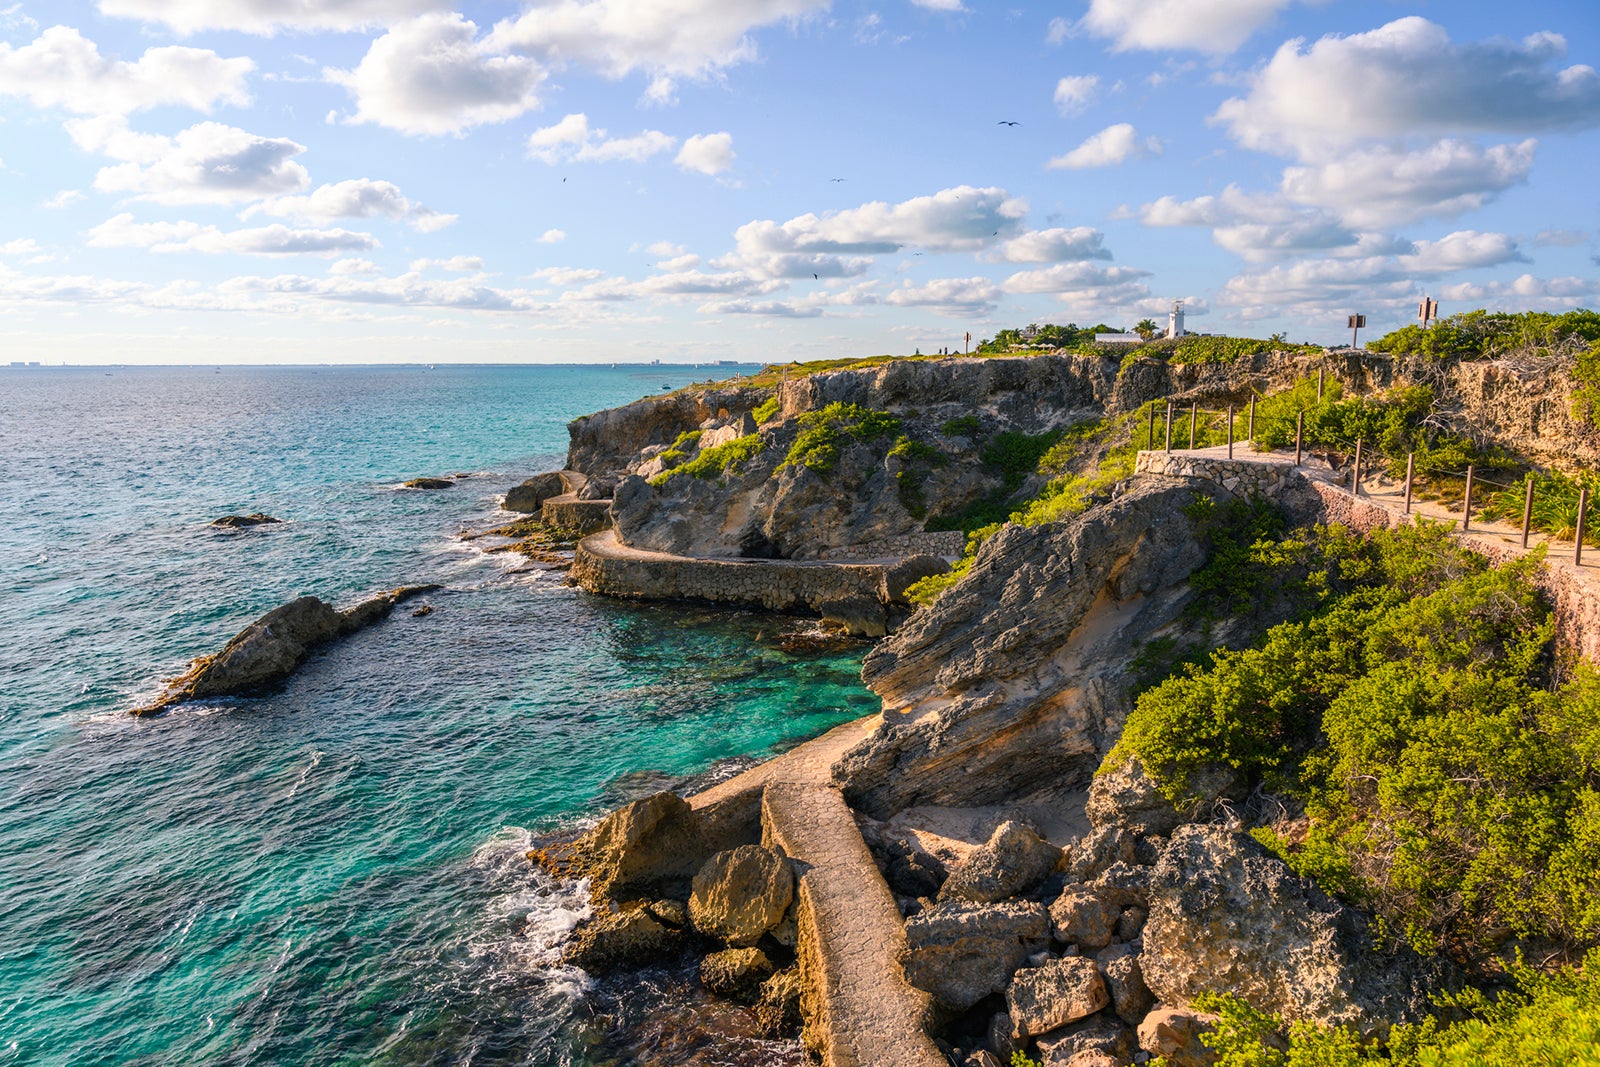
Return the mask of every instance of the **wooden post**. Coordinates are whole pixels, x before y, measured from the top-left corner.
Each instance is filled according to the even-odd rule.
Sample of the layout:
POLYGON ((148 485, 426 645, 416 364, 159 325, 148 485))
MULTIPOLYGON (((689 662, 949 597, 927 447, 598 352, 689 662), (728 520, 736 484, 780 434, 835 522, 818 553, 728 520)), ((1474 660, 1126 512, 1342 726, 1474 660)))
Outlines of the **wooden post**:
POLYGON ((1256 403, 1256 398, 1253 394, 1250 399, 1248 423, 1247 441, 1253 444, 1254 438, 1254 434, 1256 403))
POLYGON ((1191 418, 1189 432, 1189 450, 1195 449, 1196 445, 1197 411, 1197 401, 1191 403, 1191 418))
POLYGON ((1534 483, 1531 471, 1527 477, 1524 512, 1522 522, 1521 548, 1527 549, 1531 525, 1531 514, 1534 492, 1534 483))
POLYGON ((1469 529, 1472 501, 1472 493, 1474 477, 1474 466, 1469 463, 1466 474, 1466 482, 1463 513, 1462 530, 1465 531, 1469 529))
POLYGON ((1320 366, 1318 370, 1317 391, 1317 401, 1320 405, 1323 399, 1324 389, 1324 371, 1320 366))
POLYGON ((1156 410, 1152 404, 1149 410, 1149 424, 1148 449, 1153 451, 1154 448, 1155 434, 1156 410))
POLYGON ((1170 399, 1167 402, 1165 432, 1165 451, 1171 453, 1172 441, 1173 404, 1170 399))
POLYGON ((1414 453, 1408 453, 1405 487, 1405 496, 1404 513, 1409 514, 1411 510, 1413 489, 1414 453))
POLYGON ((1579 499, 1576 534, 1575 539, 1574 562, 1575 566, 1581 566, 1583 543, 1586 532, 1586 515, 1588 503, 1588 489, 1584 488, 1579 490, 1579 499))
POLYGON ((1301 464, 1303 431, 1303 419, 1304 413, 1302 411, 1297 414, 1297 425, 1295 449, 1295 464, 1297 467, 1301 464))
POLYGON ((1228 459, 1233 459, 1234 431, 1234 407, 1230 404, 1227 411, 1227 420, 1228 424, 1227 435, 1228 459))
POLYGON ((1359 496, 1361 484, 1360 480, 1363 448, 1363 439, 1357 438, 1352 477, 1352 495, 1359 496))

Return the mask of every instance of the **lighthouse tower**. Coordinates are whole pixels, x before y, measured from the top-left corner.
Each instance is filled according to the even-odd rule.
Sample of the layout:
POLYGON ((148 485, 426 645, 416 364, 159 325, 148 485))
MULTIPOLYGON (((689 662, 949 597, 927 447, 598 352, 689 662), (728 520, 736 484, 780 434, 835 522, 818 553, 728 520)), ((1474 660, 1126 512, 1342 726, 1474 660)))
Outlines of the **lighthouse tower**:
POLYGON ((1184 325, 1184 314, 1181 300, 1174 302, 1173 307, 1169 315, 1169 322, 1165 336, 1169 338, 1182 337, 1186 332, 1184 325))

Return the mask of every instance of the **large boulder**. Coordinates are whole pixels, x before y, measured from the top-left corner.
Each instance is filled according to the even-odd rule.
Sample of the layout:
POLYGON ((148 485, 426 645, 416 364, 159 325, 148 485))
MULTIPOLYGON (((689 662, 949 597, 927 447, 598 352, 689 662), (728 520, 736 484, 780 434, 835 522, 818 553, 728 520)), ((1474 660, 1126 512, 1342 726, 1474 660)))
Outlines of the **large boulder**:
POLYGON ((1043 1067, 1080 1067, 1089 1060, 1085 1058, 1087 1054, 1098 1053, 1111 1059, 1113 1063, 1126 1064, 1132 1057, 1136 1048, 1136 1037, 1134 1031, 1114 1018, 1108 1018, 1105 1013, 1099 1013, 1037 1037, 1043 1067))
POLYGON ((1115 827, 1145 836, 1165 836, 1186 820, 1175 806, 1161 793, 1158 785, 1145 771, 1141 762, 1136 756, 1130 756, 1117 766, 1104 769, 1097 773, 1090 786, 1086 812, 1093 826, 1097 828, 1115 827))
POLYGON ((942 902, 907 919, 905 926, 906 946, 901 961, 908 982, 930 993, 940 1005, 964 1012, 986 996, 1004 991, 1012 976, 1028 957, 1042 950, 1048 943, 1048 917, 1042 904, 1026 902, 983 904, 953 901, 942 902))
POLYGON ((1203 1042, 1202 1035, 1213 1030, 1218 1017, 1212 1014, 1159 1006, 1140 1022, 1137 1031, 1138 1042, 1141 1049, 1152 1056, 1162 1057, 1168 1067, 1211 1067, 1219 1057, 1203 1042))
POLYGON ((1086 954, 1106 947, 1112 941, 1117 923, 1121 915, 1121 905, 1095 892, 1092 888, 1082 885, 1071 885, 1051 904, 1049 910, 1053 937, 1058 942, 1075 945, 1086 954))
POLYGON ((535 475, 509 490, 506 495, 502 506, 507 510, 521 513, 538 514, 545 500, 565 492, 564 484, 558 472, 547 472, 535 475))
POLYGON ((1053 958, 1041 966, 1021 969, 1015 973, 1005 993, 1009 1013, 1018 1037, 1037 1036, 1094 1014, 1111 1001, 1099 970, 1093 960, 1081 956, 1053 958))
POLYGON ((803 1021, 800 1008, 803 985, 798 966, 791 966, 774 974, 762 984, 755 1011, 758 1028, 763 1035, 769 1037, 791 1036, 800 1030, 803 1021))
POLYGON ((1112 945, 1096 954, 1095 958, 1111 998, 1111 1005, 1117 1016, 1131 1025, 1137 1025, 1154 1005, 1155 999, 1144 981, 1138 953, 1130 944, 1112 945))
POLYGON ((794 899, 795 879, 788 861, 774 851, 758 845, 748 844, 713 855, 693 877, 688 912, 696 929, 736 947, 752 946, 765 934, 779 926, 794 899))
POLYGON ((959 899, 983 903, 995 902, 1025 893, 1037 887, 1061 863, 1062 851, 1040 837, 1031 827, 1017 821, 1007 821, 997 827, 987 842, 972 852, 965 861, 953 870, 940 891, 940 900, 959 899))
POLYGON ((746 1003, 755 1004, 761 996, 764 983, 774 975, 776 969, 771 959, 757 947, 727 949, 709 954, 702 959, 699 974, 702 985, 713 994, 746 1003))
POLYGON ((706 845, 700 818, 686 801, 671 792, 663 792, 639 799, 609 814, 591 829, 573 841, 532 849, 528 857, 556 875, 568 878, 590 878, 593 899, 611 900, 651 894, 682 899, 688 895, 690 881, 706 860, 706 845))
POLYGON ((621 967, 642 965, 673 957, 683 951, 686 945, 686 932, 663 921, 661 912, 642 901, 633 901, 594 916, 577 929, 575 939, 563 952, 563 962, 594 974, 602 974, 621 967))
POLYGON ((1327 1026, 1348 1026, 1365 1035, 1383 1036, 1391 1022, 1417 1020, 1429 1012, 1430 996, 1454 981, 1444 962, 1426 959, 1407 948, 1382 949, 1375 943, 1365 916, 1327 896, 1248 836, 1218 826, 1190 825, 1175 830, 1151 877, 1149 917, 1144 927, 1141 966, 1147 986, 1165 1003, 1186 1003, 1203 991, 1230 990, 1261 1011, 1277 1014, 1289 1022, 1304 1020, 1327 1026))
POLYGON ((209 525, 220 528, 248 528, 262 525, 281 524, 282 521, 268 514, 258 512, 246 515, 232 514, 224 516, 212 521, 209 525))

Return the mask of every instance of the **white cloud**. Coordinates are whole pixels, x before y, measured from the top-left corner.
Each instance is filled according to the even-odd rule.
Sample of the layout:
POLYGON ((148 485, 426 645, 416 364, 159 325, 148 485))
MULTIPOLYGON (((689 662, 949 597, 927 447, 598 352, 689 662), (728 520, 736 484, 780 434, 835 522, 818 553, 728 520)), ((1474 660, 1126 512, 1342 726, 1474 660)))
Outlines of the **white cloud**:
POLYGON ((1083 110, 1093 99, 1099 84, 1099 77, 1095 75, 1075 75, 1060 78, 1054 91, 1053 100, 1059 112, 1064 116, 1075 114, 1083 110))
POLYGON ((1247 38, 1273 20, 1293 0, 1092 0, 1081 25, 1095 36, 1113 38, 1115 50, 1191 50, 1222 55, 1236 50, 1247 38))
POLYGON ((85 148, 129 161, 99 171, 93 186, 100 191, 132 193, 144 199, 170 204, 229 203, 296 192, 309 185, 309 174, 293 157, 305 151, 305 147, 289 139, 260 137, 238 128, 212 122, 198 124, 169 137, 132 133, 116 124, 87 120, 68 124, 69 133, 85 148))
POLYGON ((949 12, 961 12, 966 10, 962 5, 961 0, 911 0, 912 5, 930 10, 949 12))
POLYGON ((657 262, 653 266, 659 270, 673 272, 687 270, 699 266, 703 258, 697 254, 686 253, 657 262))
POLYGON ((482 124, 508 121, 538 106, 537 90, 545 76, 543 70, 529 58, 499 54, 476 36, 477 25, 456 13, 425 14, 394 28, 374 42, 353 72, 329 68, 324 76, 353 93, 358 109, 348 122, 378 124, 410 134, 451 134, 482 124))
POLYGON ((480 257, 460 255, 444 259, 419 258, 410 262, 408 269, 413 272, 420 272, 431 268, 460 273, 482 272, 484 268, 484 262, 480 257))
POLYGON ((1016 263, 1049 263, 1091 259, 1110 259, 1112 254, 1103 247, 1103 233, 1090 227, 1076 227, 1071 229, 1057 228, 1040 231, 1029 231, 1001 245, 996 256, 998 260, 1016 263))
POLYGON ((43 250, 33 238, 18 238, 0 245, 0 255, 11 256, 38 256, 43 250))
POLYGON ((416 15, 450 8, 449 0, 261 0, 97 0, 102 14, 162 23, 183 35, 206 30, 233 30, 269 36, 279 30, 353 30, 391 24, 416 15))
POLYGON ((88 234, 88 246, 105 248, 134 247, 160 253, 189 252, 274 256, 301 255, 329 256, 369 250, 378 245, 372 235, 343 230, 299 230, 279 225, 224 232, 216 227, 188 221, 137 223, 130 213, 122 213, 91 229, 88 234))
POLYGON ((731 134, 723 132, 695 136, 688 137, 674 160, 681 169, 709 175, 719 174, 731 168, 734 157, 731 134))
POLYGON ((907 280, 902 287, 889 291, 883 298, 886 304, 903 307, 927 307, 947 316, 969 318, 985 316, 993 312, 1003 291, 990 280, 982 277, 935 279, 919 286, 907 280))
POLYGON ((685 245, 662 240, 654 242, 644 247, 644 251, 653 256, 662 257, 680 256, 688 250, 685 245))
POLYGON ((1346 224, 1335 213, 1315 208, 1301 208, 1278 193, 1247 193, 1232 184, 1217 195, 1207 195, 1183 202, 1169 195, 1142 206, 1136 215, 1143 224, 1154 227, 1201 226, 1213 228, 1213 240, 1221 247, 1254 261, 1311 253, 1350 258, 1411 252, 1410 243, 1380 232, 1359 230, 1346 224))
POLYGON ((740 226, 735 235, 739 253, 754 255, 778 253, 887 254, 911 245, 931 251, 976 251, 1017 235, 1028 207, 1024 200, 1011 197, 1004 189, 961 186, 894 204, 876 201, 838 212, 800 215, 783 223, 764 219, 740 226))
POLYGON ((0 42, 0 94, 24 97, 37 107, 58 107, 82 115, 122 115, 163 105, 178 105, 209 113, 216 104, 247 105, 251 99, 244 81, 256 65, 249 58, 224 58, 209 50, 173 46, 148 49, 135 63, 103 57, 95 44, 70 27, 54 26, 44 31, 36 40, 19 48, 0 42))
POLYGON ((458 215, 440 213, 409 200, 392 182, 362 178, 322 185, 307 195, 277 197, 252 206, 243 213, 245 218, 258 213, 291 218, 299 222, 322 225, 343 219, 382 217, 406 222, 421 232, 437 232, 458 220, 458 215))
POLYGON ((593 268, 580 268, 546 267, 534 272, 532 276, 562 287, 583 283, 592 282, 604 277, 605 271, 593 268))
POLYGON ((1519 43, 1501 39, 1457 45, 1442 27, 1413 15, 1361 35, 1324 37, 1306 49, 1304 39, 1287 41, 1252 79, 1248 95, 1225 100, 1214 115, 1242 145, 1280 154, 1285 145, 1306 159, 1326 159, 1343 146, 1362 140, 1471 133, 1522 133, 1600 126, 1600 76, 1589 66, 1553 67, 1566 53, 1565 39, 1553 33, 1535 33, 1519 43))
POLYGON ((567 236, 566 232, 557 228, 547 229, 536 241, 542 244, 554 244, 564 240, 567 236))
POLYGON ((1581 231, 1577 231, 1560 228, 1550 228, 1538 232, 1532 242, 1539 247, 1571 247, 1583 244, 1588 240, 1588 233, 1581 231))
POLYGON ((1075 35, 1076 31, 1073 23, 1063 17, 1053 17, 1048 24, 1045 40, 1047 44, 1058 45, 1075 35))
POLYGON ((1600 298, 1600 280, 1571 276, 1542 279, 1529 274, 1524 274, 1513 280, 1449 285, 1440 289, 1438 299, 1468 308, 1486 307, 1491 310, 1564 312, 1576 306, 1593 306, 1600 298))
POLYGON ((551 0, 496 25, 488 40, 498 51, 531 54, 551 63, 579 63, 616 79, 641 70, 654 76, 645 98, 657 103, 671 101, 675 79, 710 77, 725 68, 755 58, 758 49, 748 35, 753 29, 780 22, 792 22, 828 10, 829 0, 551 0))
POLYGON ((1505 234, 1473 231, 1456 231, 1436 241, 1416 241, 1415 252, 1396 258, 1402 269, 1412 274, 1441 274, 1460 270, 1489 267, 1512 262, 1528 262, 1519 250, 1515 239, 1505 234))
POLYGON ((87 198, 82 191, 74 189, 65 189, 59 191, 44 201, 41 206, 50 209, 60 209, 87 198))
POLYGON ((1500 192, 1527 179, 1533 163, 1536 143, 1532 138, 1515 145, 1500 145, 1485 149, 1471 142, 1447 139, 1412 153, 1383 146, 1349 151, 1318 165, 1290 166, 1283 171, 1281 190, 1293 202, 1329 208, 1353 226, 1389 226, 1429 217, 1448 217, 1479 208, 1500 192))
POLYGON ((1102 266, 1086 262, 1058 264, 1047 268, 1015 273, 1004 281, 1004 291, 1015 293, 1057 293, 1099 289, 1112 289, 1134 283, 1139 279, 1149 277, 1151 272, 1136 268, 1120 266, 1102 266))
POLYGON ((346 258, 337 261, 330 265, 328 273, 336 275, 368 275, 381 273, 381 269, 373 261, 363 258, 346 258))
POLYGON ((1152 137, 1141 140, 1132 124, 1120 123, 1108 127, 1086 139, 1081 145, 1064 155, 1051 159, 1047 165, 1054 169, 1082 169, 1116 165, 1131 159, 1161 154, 1162 145, 1158 138, 1152 137))
POLYGON ((566 162, 607 162, 618 161, 639 162, 672 149, 677 143, 676 139, 662 132, 649 130, 630 137, 609 138, 606 130, 590 128, 586 114, 568 114, 557 124, 537 130, 528 137, 527 146, 529 156, 551 165, 566 162))

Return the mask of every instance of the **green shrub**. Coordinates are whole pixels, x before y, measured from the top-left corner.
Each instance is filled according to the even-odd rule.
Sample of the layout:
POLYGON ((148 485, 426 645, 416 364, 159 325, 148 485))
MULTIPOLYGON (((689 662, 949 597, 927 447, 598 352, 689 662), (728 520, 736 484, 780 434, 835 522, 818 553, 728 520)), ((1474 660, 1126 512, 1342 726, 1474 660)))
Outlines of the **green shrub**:
POLYGON ((804 467, 826 477, 832 471, 845 444, 852 442, 866 442, 899 435, 902 421, 891 414, 852 404, 834 402, 819 410, 799 416, 800 430, 785 459, 783 467, 804 467))
POLYGON ((764 424, 777 415, 780 405, 778 397, 773 395, 755 407, 752 411, 752 417, 758 425, 764 424))
POLYGON ((946 436, 977 437, 981 431, 981 424, 979 419, 976 415, 968 414, 949 419, 940 426, 940 432, 946 436))
POLYGON ((1585 351, 1577 356, 1572 373, 1575 386, 1572 396, 1572 418, 1600 429, 1600 341, 1591 344, 1585 351))
POLYGON ((750 434, 701 451, 691 461, 665 471, 650 479, 650 484, 658 487, 664 485, 669 479, 681 475, 687 475, 707 480, 717 479, 728 473, 739 473, 745 464, 764 449, 765 443, 758 434, 750 434))

